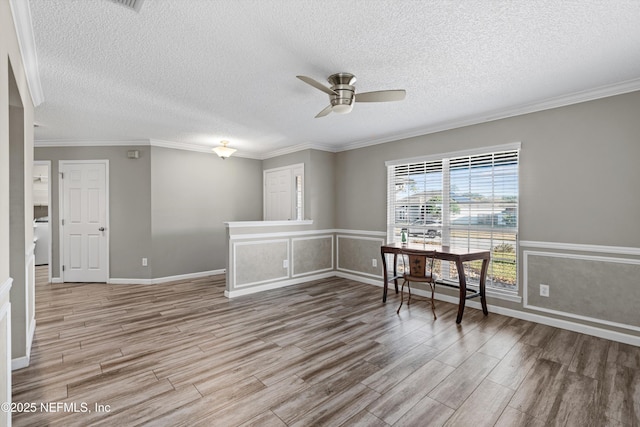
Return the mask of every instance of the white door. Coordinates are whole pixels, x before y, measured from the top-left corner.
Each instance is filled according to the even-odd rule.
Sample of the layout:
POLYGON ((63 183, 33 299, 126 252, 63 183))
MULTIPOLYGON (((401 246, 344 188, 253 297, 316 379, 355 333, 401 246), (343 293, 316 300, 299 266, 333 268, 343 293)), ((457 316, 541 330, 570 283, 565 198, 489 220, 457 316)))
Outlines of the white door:
POLYGON ((108 210, 107 187, 107 161, 83 162, 64 162, 60 161, 61 197, 61 215, 62 257, 62 278, 64 282, 106 282, 108 278, 108 241, 107 214, 108 210))
POLYGON ((292 219, 292 184, 292 171, 289 169, 269 171, 265 173, 265 220, 287 220, 292 219))

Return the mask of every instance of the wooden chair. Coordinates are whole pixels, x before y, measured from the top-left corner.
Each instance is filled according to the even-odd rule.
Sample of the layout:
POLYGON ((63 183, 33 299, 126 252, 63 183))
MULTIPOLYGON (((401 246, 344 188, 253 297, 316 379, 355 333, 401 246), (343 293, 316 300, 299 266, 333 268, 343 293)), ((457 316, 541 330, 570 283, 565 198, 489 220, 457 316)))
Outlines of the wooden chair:
POLYGON ((397 311, 398 315, 403 303, 403 290, 406 283, 409 291, 409 297, 407 305, 409 305, 411 297, 410 282, 428 283, 432 289, 431 302, 434 319, 437 319, 435 311, 434 295, 435 289, 435 284, 437 277, 433 271, 435 251, 414 251, 410 249, 403 249, 400 253, 404 267, 403 274, 404 279, 401 290, 401 302, 397 311))

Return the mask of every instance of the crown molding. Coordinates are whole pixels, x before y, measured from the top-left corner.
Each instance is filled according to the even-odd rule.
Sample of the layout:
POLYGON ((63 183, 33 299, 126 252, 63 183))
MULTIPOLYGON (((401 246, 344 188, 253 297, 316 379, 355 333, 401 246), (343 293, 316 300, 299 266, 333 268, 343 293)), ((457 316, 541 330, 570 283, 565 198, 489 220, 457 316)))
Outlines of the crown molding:
MULTIPOLYGON (((204 145, 200 144, 170 141, 151 139, 149 141, 151 146, 175 149, 198 152, 207 153, 211 154, 213 149, 215 146, 204 145)), ((260 160, 262 159, 260 155, 252 152, 236 151, 232 157, 237 157, 253 159, 260 160)))
POLYGON ((30 93, 32 101, 35 107, 45 101, 40 78, 31 16, 28 0, 10 0, 10 5, 13 19, 16 30, 19 47, 30 93))
POLYGON ((92 141, 82 140, 34 140, 34 148, 55 147, 81 147, 114 146, 147 146, 151 145, 149 140, 145 139, 138 140, 96 140, 92 141))
MULTIPOLYGON (((199 144, 150 139, 141 139, 137 140, 34 140, 34 148, 59 147, 104 147, 127 146, 149 146, 174 149, 199 152, 210 154, 213 147, 199 144)), ((236 152, 233 157, 240 157, 261 160, 261 155, 254 153, 236 152)))
POLYGON ((532 103, 522 104, 504 109, 496 110, 482 113, 455 120, 443 122, 408 132, 378 139, 357 141, 334 148, 335 152, 347 151, 374 145, 416 137, 439 132, 507 118, 572 105, 640 90, 640 78, 614 84, 601 86, 596 88, 560 96, 532 103))
POLYGON ((264 154, 261 158, 263 160, 292 153, 309 149, 313 149, 323 151, 331 152, 335 153, 337 151, 335 147, 329 145, 314 143, 304 143, 287 147, 269 152, 264 154))
MULTIPOLYGON (((265 153, 238 151, 232 156, 259 160, 263 160, 310 149, 331 152, 341 152, 434 133, 502 119, 581 103, 603 98, 624 94, 640 90, 640 78, 619 83, 603 86, 593 89, 574 93, 541 101, 466 117, 458 120, 449 121, 440 123, 408 132, 378 139, 364 140, 338 146, 310 142, 294 145, 265 153)), ((143 139, 139 140, 92 141, 80 140, 34 140, 34 147, 103 146, 128 146, 143 145, 207 153, 211 153, 213 146, 191 143, 159 140, 153 139, 143 139)))

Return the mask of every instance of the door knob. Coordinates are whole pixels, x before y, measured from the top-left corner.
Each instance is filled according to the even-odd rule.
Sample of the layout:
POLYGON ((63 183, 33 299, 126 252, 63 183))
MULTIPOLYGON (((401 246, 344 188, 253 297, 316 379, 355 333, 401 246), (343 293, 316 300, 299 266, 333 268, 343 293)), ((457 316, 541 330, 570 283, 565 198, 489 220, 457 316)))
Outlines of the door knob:
POLYGON ((100 227, 99 230, 100 231, 102 232, 106 230, 105 229, 104 227, 100 227))

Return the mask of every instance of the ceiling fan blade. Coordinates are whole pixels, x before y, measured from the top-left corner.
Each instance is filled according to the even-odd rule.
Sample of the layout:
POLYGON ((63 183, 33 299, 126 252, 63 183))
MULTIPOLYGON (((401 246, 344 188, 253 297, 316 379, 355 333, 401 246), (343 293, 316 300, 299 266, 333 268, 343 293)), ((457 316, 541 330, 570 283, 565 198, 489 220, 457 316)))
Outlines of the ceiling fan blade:
POLYGON ((361 93, 355 93, 355 102, 381 102, 400 101, 404 99, 406 95, 406 90, 384 90, 382 91, 377 91, 361 93))
POLYGON ((332 109, 332 105, 329 105, 315 116, 315 118, 318 118, 323 117, 331 113, 332 109))
POLYGON ((295 77, 310 85, 330 95, 337 95, 337 93, 331 89, 325 86, 319 82, 309 77, 300 75, 295 77))

